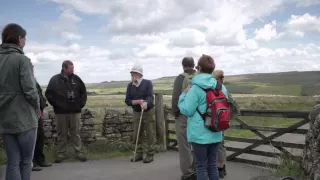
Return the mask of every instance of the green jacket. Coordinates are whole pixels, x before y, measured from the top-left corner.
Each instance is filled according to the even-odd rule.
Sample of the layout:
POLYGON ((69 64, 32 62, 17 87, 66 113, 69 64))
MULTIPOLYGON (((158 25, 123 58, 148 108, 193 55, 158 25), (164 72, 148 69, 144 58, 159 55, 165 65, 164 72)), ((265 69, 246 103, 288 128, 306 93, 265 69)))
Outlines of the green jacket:
POLYGON ((30 59, 25 56, 23 50, 19 47, 13 44, 1 44, 0 47, 0 133, 18 133, 23 132, 29 130, 38 126, 38 121, 40 117, 39 97, 34 76, 32 72, 31 62, 30 59))

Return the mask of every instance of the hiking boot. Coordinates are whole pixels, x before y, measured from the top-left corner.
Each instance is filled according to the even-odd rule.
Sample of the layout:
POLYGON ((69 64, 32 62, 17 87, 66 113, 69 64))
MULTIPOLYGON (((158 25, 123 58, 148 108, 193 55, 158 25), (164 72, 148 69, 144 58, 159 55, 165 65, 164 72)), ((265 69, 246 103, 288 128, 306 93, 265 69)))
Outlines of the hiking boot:
POLYGON ((223 168, 218 168, 219 176, 220 178, 224 178, 227 174, 226 172, 226 168, 224 164, 223 168))
POLYGON ((130 161, 133 162, 136 162, 144 160, 143 159, 143 155, 141 154, 136 154, 135 161, 134 161, 134 157, 132 157, 130 161))
POLYGON ((225 176, 223 171, 221 169, 220 171, 220 167, 218 171, 219 173, 219 178, 223 179, 225 176))
POLYGON ((61 154, 59 154, 56 159, 55 162, 56 163, 61 163, 65 158, 65 156, 61 154))
POLYGON ((77 159, 82 162, 88 161, 87 160, 87 159, 84 154, 81 153, 77 155, 76 159, 77 159))
POLYGON ((32 171, 41 171, 43 169, 35 163, 33 163, 33 166, 32 171))
POLYGON ((187 177, 183 176, 182 175, 181 180, 197 180, 196 175, 195 173, 193 174, 192 175, 187 177))
POLYGON ((148 155, 144 158, 143 163, 149 163, 153 161, 153 155, 148 155))

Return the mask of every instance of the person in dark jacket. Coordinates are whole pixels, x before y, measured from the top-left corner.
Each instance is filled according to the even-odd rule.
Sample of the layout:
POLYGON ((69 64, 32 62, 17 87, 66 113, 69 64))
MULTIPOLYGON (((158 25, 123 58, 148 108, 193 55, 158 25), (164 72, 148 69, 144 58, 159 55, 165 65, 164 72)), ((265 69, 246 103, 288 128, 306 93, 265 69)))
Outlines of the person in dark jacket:
MULTIPOLYGON (((40 171, 43 169, 40 167, 48 167, 52 166, 52 164, 46 161, 45 155, 44 152, 44 140, 45 140, 43 124, 43 114, 44 108, 48 106, 46 102, 46 100, 42 93, 42 89, 38 82, 36 80, 36 85, 38 92, 40 100, 40 106, 41 116, 38 122, 37 136, 35 148, 34 152, 33 163, 33 167, 32 171, 40 171)), ((33 73, 34 71, 34 66, 32 65, 33 73)))
POLYGON ((7 159, 6 174, 6 180, 30 180, 31 176, 33 154, 36 140, 38 122, 40 115, 39 98, 35 79, 32 72, 31 62, 29 58, 25 56, 23 50, 26 40, 26 32, 19 24, 7 24, 2 31, 2 43, 0 46, 0 133, 2 137, 7 159))
POLYGON ((188 117, 180 113, 178 106, 179 95, 180 96, 184 90, 190 86, 187 81, 191 81, 192 77, 197 74, 196 70, 194 69, 195 65, 193 57, 185 57, 182 61, 182 65, 184 72, 177 77, 174 82, 172 97, 172 109, 175 116, 175 123, 177 142, 178 142, 180 166, 181 174, 182 172, 181 180, 196 180, 195 166, 193 154, 191 150, 191 145, 187 141, 187 121, 188 117))
POLYGON ((79 76, 74 73, 74 64, 69 60, 67 60, 62 63, 62 68, 61 73, 54 75, 50 80, 46 90, 45 95, 48 101, 52 106, 54 110, 56 117, 58 129, 58 140, 59 142, 58 155, 55 161, 57 163, 62 162, 65 158, 68 141, 68 131, 70 134, 70 141, 73 146, 77 156, 77 159, 83 162, 87 160, 83 152, 82 147, 82 142, 79 133, 81 112, 87 101, 87 93, 85 85, 79 76))
MULTIPOLYGON (((125 102, 127 105, 132 107, 133 111, 133 127, 134 133, 133 140, 135 145, 137 137, 139 123, 142 109, 144 110, 142 118, 141 126, 139 134, 137 153, 136 152, 135 162, 143 160, 144 163, 149 163, 153 161, 154 151, 153 147, 155 142, 155 128, 154 109, 153 110, 154 104, 154 98, 153 85, 151 81, 146 79, 142 78, 143 74, 143 70, 141 66, 136 65, 132 68, 131 73, 132 82, 129 83, 127 87, 125 102), (144 138, 144 130, 146 131, 147 141, 148 147, 147 154, 145 158, 143 158, 143 150, 142 146, 144 138)), ((131 162, 135 161, 132 157, 131 162)))

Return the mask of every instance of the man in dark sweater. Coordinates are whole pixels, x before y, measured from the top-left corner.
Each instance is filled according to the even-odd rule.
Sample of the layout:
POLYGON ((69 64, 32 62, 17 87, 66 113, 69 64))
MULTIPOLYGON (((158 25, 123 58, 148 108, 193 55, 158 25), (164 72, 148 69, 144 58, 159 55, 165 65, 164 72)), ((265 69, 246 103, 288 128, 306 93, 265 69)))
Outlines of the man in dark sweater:
MULTIPOLYGON (((136 153, 135 162, 143 160, 144 164, 145 163, 149 163, 153 161, 154 151, 153 147, 155 142, 155 128, 154 109, 153 110, 154 104, 154 100, 153 85, 151 81, 142 78, 143 74, 143 68, 137 65, 132 68, 131 73, 132 82, 129 83, 127 87, 125 103, 129 106, 131 106, 133 110, 133 128, 134 132, 133 141, 135 145, 137 137, 139 123, 142 109, 144 110, 142 118, 140 130, 139 135, 137 152, 136 153), (142 146, 144 138, 144 131, 146 131, 148 148, 146 157, 143 159, 143 151, 142 146)), ((135 160, 132 157, 131 162, 135 160)))
POLYGON ((190 145, 187 141, 187 136, 186 132, 187 126, 187 121, 188 117, 180 113, 178 106, 179 97, 183 91, 191 85, 191 78, 197 74, 194 68, 195 64, 194 63, 194 59, 191 57, 185 57, 182 61, 182 66, 185 73, 182 73, 175 79, 174 84, 172 96, 172 109, 175 116, 175 121, 176 135, 178 144, 180 160, 180 169, 182 174, 181 179, 184 180, 196 180, 195 167, 194 160, 190 145))

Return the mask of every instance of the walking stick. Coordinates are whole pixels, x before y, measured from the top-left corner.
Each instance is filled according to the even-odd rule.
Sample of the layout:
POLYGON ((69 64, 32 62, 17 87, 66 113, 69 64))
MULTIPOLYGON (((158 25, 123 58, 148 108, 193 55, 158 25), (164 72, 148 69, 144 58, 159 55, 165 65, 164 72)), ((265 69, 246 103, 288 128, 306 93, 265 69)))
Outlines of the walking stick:
POLYGON ((145 109, 142 109, 140 118, 138 126, 138 130, 137 134, 135 147, 134 156, 133 162, 135 162, 136 157, 136 153, 137 149, 139 136, 140 132, 141 123, 144 110, 145 109))

